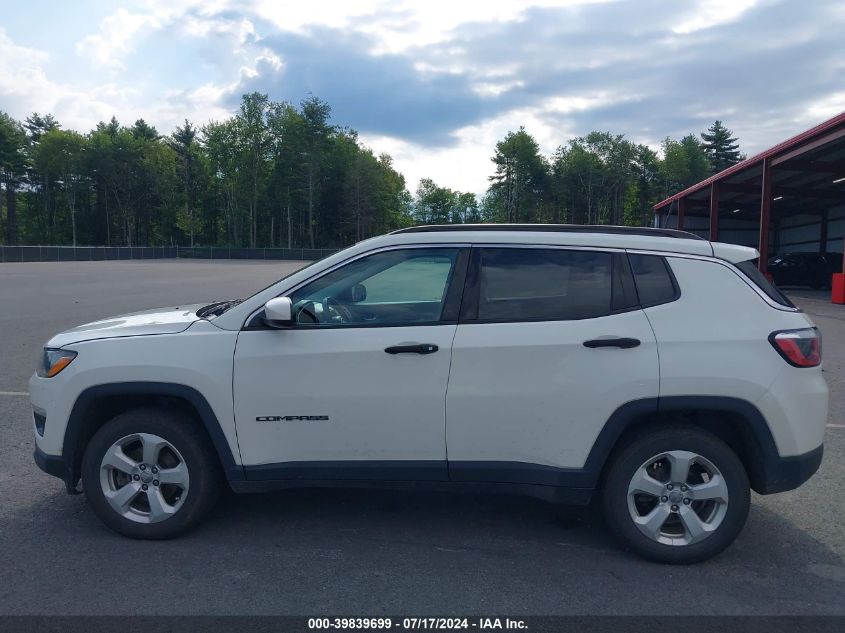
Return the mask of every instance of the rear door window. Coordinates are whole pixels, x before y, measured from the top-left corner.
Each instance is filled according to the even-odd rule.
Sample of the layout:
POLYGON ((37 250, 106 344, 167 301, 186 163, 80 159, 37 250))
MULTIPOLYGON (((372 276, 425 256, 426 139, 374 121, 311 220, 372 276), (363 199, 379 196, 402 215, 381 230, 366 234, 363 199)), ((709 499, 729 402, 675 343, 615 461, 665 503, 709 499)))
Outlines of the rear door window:
POLYGON ((482 248, 480 254, 477 306, 477 321, 567 320, 591 318, 607 315, 613 310, 613 253, 556 249, 528 248, 482 248))

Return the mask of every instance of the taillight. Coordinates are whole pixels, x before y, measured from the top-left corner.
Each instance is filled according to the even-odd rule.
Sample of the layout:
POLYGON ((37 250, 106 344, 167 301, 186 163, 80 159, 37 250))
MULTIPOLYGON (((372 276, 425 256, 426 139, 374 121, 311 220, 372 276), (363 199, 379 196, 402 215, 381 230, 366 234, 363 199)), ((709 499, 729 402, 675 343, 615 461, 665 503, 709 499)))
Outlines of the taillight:
POLYGON ((769 340, 773 346, 788 363, 797 367, 811 367, 818 366, 821 362, 821 334, 817 328, 808 328, 803 329, 774 332, 769 336, 769 340))

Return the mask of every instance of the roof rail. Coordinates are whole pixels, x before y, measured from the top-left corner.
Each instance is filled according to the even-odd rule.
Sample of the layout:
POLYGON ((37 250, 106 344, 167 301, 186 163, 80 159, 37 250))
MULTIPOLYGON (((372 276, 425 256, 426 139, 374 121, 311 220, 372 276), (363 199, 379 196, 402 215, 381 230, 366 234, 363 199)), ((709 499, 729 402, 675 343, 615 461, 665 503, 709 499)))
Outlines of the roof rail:
POLYGON ((704 240, 704 238, 692 233, 673 229, 606 225, 547 224, 451 224, 447 225, 423 225, 394 230, 391 234, 434 232, 481 231, 567 232, 576 233, 595 233, 614 234, 704 240))

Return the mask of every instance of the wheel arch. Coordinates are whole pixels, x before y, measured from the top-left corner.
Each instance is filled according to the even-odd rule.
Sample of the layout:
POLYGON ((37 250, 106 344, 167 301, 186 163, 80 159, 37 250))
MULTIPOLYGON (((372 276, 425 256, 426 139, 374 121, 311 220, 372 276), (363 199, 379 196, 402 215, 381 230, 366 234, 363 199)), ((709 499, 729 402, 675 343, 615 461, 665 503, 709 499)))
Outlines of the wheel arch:
POLYGON ((594 484, 598 485, 611 461, 615 452, 625 445, 628 438, 652 428, 664 428, 674 422, 683 422, 710 432, 730 446, 745 467, 752 488, 761 495, 775 491, 775 464, 781 459, 772 435, 763 415, 752 403, 738 398, 715 396, 669 396, 632 401, 620 407, 610 417, 597 438, 587 458, 584 469, 594 478, 594 484))
POLYGON ((155 405, 177 407, 193 416, 202 426, 210 439, 227 479, 237 481, 244 479, 242 466, 237 463, 218 419, 205 397, 196 389, 182 384, 155 382, 122 382, 92 386, 82 392, 75 401, 66 428, 62 454, 67 472, 65 481, 69 489, 75 489, 80 476, 82 456, 89 440, 103 424, 121 412, 147 405, 155 405))

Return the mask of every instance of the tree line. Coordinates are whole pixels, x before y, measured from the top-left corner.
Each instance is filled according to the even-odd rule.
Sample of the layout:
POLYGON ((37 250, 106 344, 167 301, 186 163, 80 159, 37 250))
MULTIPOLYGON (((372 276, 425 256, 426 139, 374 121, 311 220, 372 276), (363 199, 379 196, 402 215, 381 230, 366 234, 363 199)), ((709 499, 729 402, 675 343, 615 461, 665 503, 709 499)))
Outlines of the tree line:
POLYGON ((498 222, 609 224, 639 226, 651 224, 655 203, 702 180, 744 159, 735 137, 719 120, 699 136, 690 134, 679 140, 665 138, 658 153, 646 145, 633 143, 620 134, 593 132, 562 145, 549 158, 543 157, 535 139, 522 128, 509 133, 497 143, 492 161, 494 169, 486 195, 482 199, 477 214, 483 221, 498 222))
POLYGON ((650 224, 652 204, 742 159, 735 137, 718 120, 703 134, 664 140, 660 153, 608 132, 593 132, 560 146, 552 156, 543 156, 535 139, 523 128, 507 134, 494 148, 489 186, 484 195, 452 190, 423 178, 412 196, 388 154, 377 155, 361 143, 355 130, 332 123, 330 105, 314 96, 297 105, 271 101, 266 94, 245 94, 238 110, 231 118, 197 127, 188 120, 166 136, 141 119, 127 127, 113 118, 85 134, 63 128, 53 116, 34 113, 21 122, 0 111, 0 244, 153 245, 335 248, 398 228, 420 223, 518 222, 650 224))

